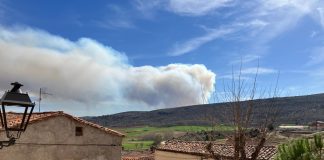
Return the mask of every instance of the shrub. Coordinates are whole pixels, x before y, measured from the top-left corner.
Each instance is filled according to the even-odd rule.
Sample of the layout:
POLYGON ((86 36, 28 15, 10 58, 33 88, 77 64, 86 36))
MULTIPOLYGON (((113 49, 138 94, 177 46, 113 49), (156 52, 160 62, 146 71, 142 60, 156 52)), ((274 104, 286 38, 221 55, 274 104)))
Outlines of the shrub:
POLYGON ((276 157, 276 160, 322 160, 324 159, 323 150, 323 143, 324 143, 322 138, 321 135, 314 135, 313 139, 308 139, 306 138, 295 140, 287 144, 283 144, 279 146, 278 151, 278 153, 276 157))

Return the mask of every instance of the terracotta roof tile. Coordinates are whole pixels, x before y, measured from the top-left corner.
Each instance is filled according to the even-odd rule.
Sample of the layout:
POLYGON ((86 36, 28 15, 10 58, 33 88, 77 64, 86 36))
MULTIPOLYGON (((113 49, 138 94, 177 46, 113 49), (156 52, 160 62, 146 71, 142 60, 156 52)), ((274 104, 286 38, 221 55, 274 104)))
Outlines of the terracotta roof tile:
MULTIPOLYGON (((89 122, 80 118, 67 114, 62 111, 58 111, 54 112, 39 112, 33 113, 30 119, 29 124, 32 124, 37 122, 46 120, 50 118, 61 116, 63 116, 78 122, 101 130, 107 133, 112 134, 118 136, 124 137, 125 135, 121 133, 116 131, 99 125, 91 122, 89 122)), ((9 126, 12 126, 20 124, 21 122, 22 113, 8 112, 6 115, 9 126)), ((0 128, 1 130, 1 125, 0 128)))
MULTIPOLYGON (((174 140, 170 141, 167 141, 159 146, 157 149, 158 150, 174 152, 190 154, 202 156, 210 156, 210 154, 207 150, 206 148, 208 143, 210 143, 211 142, 195 141, 188 141, 190 142, 184 141, 179 141, 174 140)), ((222 144, 217 144, 212 142, 212 148, 214 152, 215 153, 225 158, 229 158, 233 157, 234 153, 234 148, 232 145, 222 144)), ((276 154, 277 150, 275 146, 264 146, 261 150, 259 156, 258 155, 258 160, 268 160, 270 159, 276 154)), ((249 158, 252 154, 255 148, 255 146, 247 146, 246 149, 246 153, 249 158)))

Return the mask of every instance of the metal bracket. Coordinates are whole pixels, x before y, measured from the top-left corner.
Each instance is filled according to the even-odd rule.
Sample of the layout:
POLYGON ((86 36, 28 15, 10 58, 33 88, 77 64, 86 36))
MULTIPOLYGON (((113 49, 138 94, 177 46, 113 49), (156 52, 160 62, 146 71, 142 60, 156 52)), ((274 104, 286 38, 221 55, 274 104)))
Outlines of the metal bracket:
POLYGON ((15 144, 16 140, 16 139, 12 137, 13 138, 11 138, 7 141, 0 141, 0 149, 2 149, 4 147, 8 147, 15 144))

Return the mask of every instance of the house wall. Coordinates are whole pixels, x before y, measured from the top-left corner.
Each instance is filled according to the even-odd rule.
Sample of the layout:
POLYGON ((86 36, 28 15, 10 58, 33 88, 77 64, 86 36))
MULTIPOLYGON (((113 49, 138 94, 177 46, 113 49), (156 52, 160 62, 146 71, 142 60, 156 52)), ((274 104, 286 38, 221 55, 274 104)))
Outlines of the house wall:
MULTIPOLYGON (((121 160, 121 147, 122 137, 108 134, 96 128, 82 124, 73 120, 63 116, 59 116, 42 121, 30 124, 26 130, 17 141, 15 145, 1 149, 0 152, 0 159, 3 160, 121 160), (83 127, 83 136, 75 136, 75 126, 83 127)), ((5 132, 0 133, 1 140, 6 140, 5 132)))
POLYGON ((324 123, 316 123, 314 122, 311 126, 310 124, 310 129, 313 130, 317 130, 324 131, 324 123))
POLYGON ((202 158, 204 157, 202 157, 194 155, 179 153, 171 152, 156 150, 154 154, 155 160, 207 160, 202 158))
POLYGON ((320 130, 324 131, 324 123, 318 123, 317 125, 317 129, 320 130))

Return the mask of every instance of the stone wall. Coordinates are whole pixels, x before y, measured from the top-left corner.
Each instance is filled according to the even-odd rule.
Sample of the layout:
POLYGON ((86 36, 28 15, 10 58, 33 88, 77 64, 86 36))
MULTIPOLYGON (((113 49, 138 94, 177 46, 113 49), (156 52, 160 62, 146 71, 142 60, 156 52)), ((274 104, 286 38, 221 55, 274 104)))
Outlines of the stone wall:
MULTIPOLYGON (((38 122, 29 125, 27 129, 17 141, 15 145, 3 148, 0 152, 0 159, 3 160, 121 160, 121 147, 122 137, 112 135, 98 129, 78 122, 63 116, 59 116, 38 122), (83 127, 83 136, 75 136, 75 127, 83 127)), ((1 141, 6 139, 5 133, 1 131, 0 135, 1 141)))

